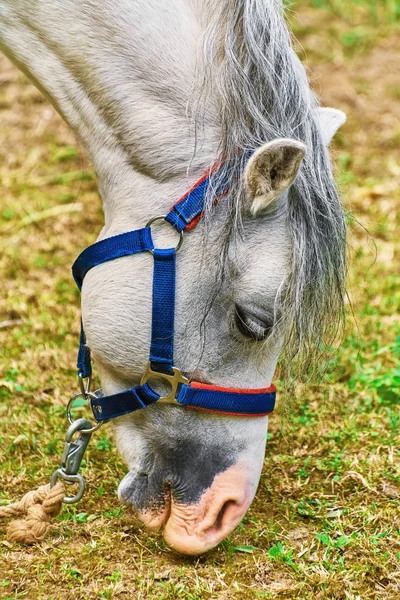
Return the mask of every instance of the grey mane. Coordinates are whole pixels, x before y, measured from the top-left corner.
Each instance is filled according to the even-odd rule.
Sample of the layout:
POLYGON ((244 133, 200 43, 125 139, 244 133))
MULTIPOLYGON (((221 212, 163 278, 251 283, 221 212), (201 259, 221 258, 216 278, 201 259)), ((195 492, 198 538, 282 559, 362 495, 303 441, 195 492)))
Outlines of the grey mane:
MULTIPOLYGON (((206 83, 219 98, 219 113, 222 129, 220 155, 233 170, 242 169, 247 150, 254 149, 276 137, 290 137, 303 141, 307 147, 307 154, 299 174, 289 193, 288 223, 292 241, 292 257, 291 270, 277 302, 278 328, 284 332, 286 357, 290 361, 295 357, 301 372, 310 366, 326 343, 331 344, 342 325, 345 287, 345 252, 346 242, 345 219, 332 174, 328 152, 322 140, 317 112, 318 103, 310 88, 305 71, 293 49, 290 35, 284 19, 284 13, 281 0, 225 0, 209 29, 205 43, 205 65, 212 65, 206 76, 206 83)), ((229 196, 236 224, 243 192, 233 178, 229 196)))

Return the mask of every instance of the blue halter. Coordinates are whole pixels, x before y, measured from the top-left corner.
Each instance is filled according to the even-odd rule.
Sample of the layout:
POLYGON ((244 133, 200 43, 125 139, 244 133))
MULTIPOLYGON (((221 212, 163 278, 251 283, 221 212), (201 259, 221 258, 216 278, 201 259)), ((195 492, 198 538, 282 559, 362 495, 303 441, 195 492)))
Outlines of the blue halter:
MULTIPOLYGON (((189 381, 174 365, 173 356, 175 299, 176 252, 180 249, 183 237, 183 230, 190 230, 202 217, 207 189, 210 183, 211 170, 195 184, 173 207, 166 216, 152 218, 144 228, 123 233, 100 241, 90 246, 79 255, 72 267, 73 276, 79 289, 87 272, 94 267, 108 261, 142 252, 152 252, 154 261, 152 304, 152 324, 150 354, 149 362, 139 385, 116 394, 98 397, 94 394, 89 394, 93 413, 97 421, 101 422, 139 410, 157 402, 178 405, 208 411, 237 416, 263 416, 271 413, 275 407, 276 389, 274 385, 263 389, 232 389, 189 381), (154 247, 151 234, 151 224, 158 219, 163 219, 175 228, 180 235, 180 239, 177 248, 159 249, 154 247), (157 379, 168 382, 172 391, 166 396, 160 396, 146 383, 151 379, 157 379)), ((81 381, 91 377, 91 359, 82 323, 77 366, 81 381)), ((222 183, 217 194, 218 198, 225 194, 228 188, 228 183, 222 183)))

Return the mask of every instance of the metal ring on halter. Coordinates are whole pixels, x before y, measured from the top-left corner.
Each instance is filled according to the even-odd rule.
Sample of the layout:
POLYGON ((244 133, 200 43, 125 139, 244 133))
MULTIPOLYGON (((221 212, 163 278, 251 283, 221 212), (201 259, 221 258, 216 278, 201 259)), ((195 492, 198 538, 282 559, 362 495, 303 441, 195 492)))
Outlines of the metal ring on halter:
MULTIPOLYGON (((93 411, 91 405, 91 400, 97 398, 96 394, 91 392, 87 392, 83 393, 79 392, 72 396, 67 405, 66 410, 66 415, 69 422, 71 425, 74 421, 74 420, 71 414, 71 410, 75 401, 79 398, 82 398, 88 401, 93 414, 93 411)), ((80 429, 81 433, 92 433, 98 430, 102 426, 105 421, 100 421, 100 422, 96 420, 96 425, 89 429, 85 429, 81 430, 80 429)))
MULTIPOLYGON (((152 224, 157 221, 162 220, 169 224, 167 220, 166 222, 166 216, 168 215, 160 215, 155 217, 154 217, 147 222, 146 227, 151 227, 152 224)), ((182 245, 184 236, 183 231, 179 231, 175 230, 179 235, 179 240, 177 245, 175 248, 175 253, 177 253, 180 249, 182 245)), ((149 250, 150 253, 153 254, 155 250, 149 250)))

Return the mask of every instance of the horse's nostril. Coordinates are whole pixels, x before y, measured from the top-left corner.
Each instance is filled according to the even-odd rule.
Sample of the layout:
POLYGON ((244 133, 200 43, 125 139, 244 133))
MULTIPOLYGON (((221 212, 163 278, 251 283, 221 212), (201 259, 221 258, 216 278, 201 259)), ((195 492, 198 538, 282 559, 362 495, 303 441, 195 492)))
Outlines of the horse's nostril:
POLYGON ((235 308, 235 325, 241 334, 248 339, 251 339, 255 341, 262 341, 266 339, 271 332, 273 325, 273 319, 267 315, 259 316, 250 311, 246 311, 236 303, 235 308))
POLYGON ((213 529, 218 530, 220 530, 223 526, 224 518, 229 510, 230 507, 236 505, 236 502, 233 500, 227 500, 222 506, 218 514, 213 526, 213 529))

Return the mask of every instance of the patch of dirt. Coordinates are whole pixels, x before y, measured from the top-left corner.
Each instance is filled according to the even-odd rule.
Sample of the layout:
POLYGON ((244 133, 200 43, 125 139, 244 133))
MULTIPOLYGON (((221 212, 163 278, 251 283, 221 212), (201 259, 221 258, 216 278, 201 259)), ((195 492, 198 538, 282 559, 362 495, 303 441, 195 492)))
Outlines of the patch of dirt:
POLYGON ((343 127, 342 136, 351 135, 350 141, 355 166, 360 174, 368 175, 376 169, 379 177, 389 174, 385 164, 389 158, 400 163, 400 34, 396 34, 384 40, 366 56, 359 56, 338 66, 323 64, 311 64, 313 86, 324 104, 342 109, 348 116, 348 125, 343 127), (383 157, 379 152, 385 152, 383 157), (390 152, 390 157, 386 153, 390 152))

